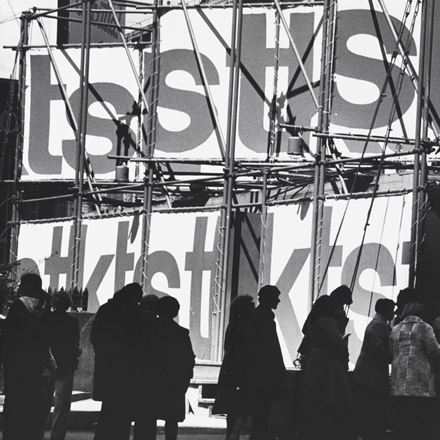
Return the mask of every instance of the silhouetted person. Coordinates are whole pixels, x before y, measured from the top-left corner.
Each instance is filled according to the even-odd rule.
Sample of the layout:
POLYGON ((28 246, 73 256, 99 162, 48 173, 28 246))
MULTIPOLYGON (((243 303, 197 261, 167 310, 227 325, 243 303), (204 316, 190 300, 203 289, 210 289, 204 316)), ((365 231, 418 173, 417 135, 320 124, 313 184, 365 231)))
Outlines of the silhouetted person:
POLYGON ((99 308, 93 323, 90 337, 95 353, 95 362, 93 399, 103 401, 95 435, 96 440, 120 440, 129 439, 131 422, 134 418, 136 402, 135 396, 139 385, 141 361, 142 313, 139 306, 142 296, 142 288, 137 282, 127 285, 115 293, 113 298, 99 308))
POLYGON ((331 296, 323 295, 316 300, 311 311, 308 325, 305 330, 310 339, 310 352, 305 369, 303 384, 303 397, 304 413, 307 417, 308 430, 313 440, 340 440, 348 438, 351 433, 350 419, 353 405, 350 387, 347 374, 348 366, 348 349, 341 335, 335 316, 337 316, 339 306, 331 296))
POLYGON ((261 288, 258 294, 259 305, 255 310, 253 322, 253 327, 255 358, 255 378, 253 386, 253 393, 255 401, 252 417, 251 440, 269 440, 269 421, 271 406, 274 399, 284 397, 286 385, 286 372, 276 328, 275 316, 272 310, 276 309, 280 301, 279 296, 281 293, 277 287, 272 285, 266 285, 261 288))
POLYGON ((157 385, 155 377, 155 373, 157 368, 154 363, 156 359, 157 349, 156 333, 158 319, 159 297, 154 294, 149 294, 142 297, 140 306, 143 316, 142 353, 141 379, 139 385, 137 407, 135 417, 134 440, 156 439, 156 431, 155 398, 157 385))
POLYGON ((359 433, 364 440, 385 440, 387 418, 389 403, 389 365, 391 361, 391 356, 389 350, 389 340, 391 328, 388 322, 392 320, 394 316, 395 302, 389 299, 378 299, 375 308, 376 314, 366 328, 362 346, 354 371, 354 393, 357 416, 359 424, 359 433))
POLYGON ((156 391, 156 406, 155 411, 156 419, 165 420, 165 440, 177 440, 178 422, 185 420, 185 395, 191 380, 195 363, 195 358, 188 330, 177 324, 174 319, 178 314, 180 307, 179 302, 171 296, 166 296, 159 299, 157 326, 155 330, 156 351, 154 355, 156 368, 153 378, 157 386, 156 391))
POLYGON ((254 349, 252 327, 252 319, 255 308, 253 297, 247 295, 238 295, 231 303, 229 324, 226 331, 224 349, 224 356, 219 376, 217 395, 213 409, 213 414, 227 414, 227 431, 226 440, 238 440, 247 418, 251 415, 253 402, 251 391, 255 370, 254 349))
POLYGON ((66 435, 70 412, 74 375, 75 370, 77 370, 79 362, 79 357, 82 353, 80 346, 80 332, 77 318, 68 315, 67 311, 73 304, 72 298, 68 292, 64 291, 57 291, 53 293, 52 306, 54 310, 48 317, 49 327, 49 339, 51 351, 56 363, 56 368, 54 376, 54 408, 52 421, 51 440, 64 440, 66 435))
POLYGON ((44 395, 45 391, 43 377, 45 361, 49 356, 49 347, 47 335, 47 324, 45 308, 45 293, 42 289, 42 280, 38 274, 26 274, 21 277, 18 289, 19 298, 12 303, 3 325, 2 344, 2 351, 4 370, 4 383, 5 401, 3 413, 3 440, 34 440, 39 438, 46 414, 44 410, 44 395))
POLYGON ((140 305, 141 310, 146 318, 149 320, 154 319, 158 317, 158 312, 159 298, 157 295, 153 294, 149 294, 144 296, 143 296, 141 300, 140 305))
POLYGON ((352 297, 352 293, 349 287, 345 285, 341 285, 335 289, 330 293, 330 297, 331 297, 335 300, 337 305, 336 312, 334 319, 336 320, 341 335, 344 335, 346 327, 349 321, 345 309, 353 303, 352 297))

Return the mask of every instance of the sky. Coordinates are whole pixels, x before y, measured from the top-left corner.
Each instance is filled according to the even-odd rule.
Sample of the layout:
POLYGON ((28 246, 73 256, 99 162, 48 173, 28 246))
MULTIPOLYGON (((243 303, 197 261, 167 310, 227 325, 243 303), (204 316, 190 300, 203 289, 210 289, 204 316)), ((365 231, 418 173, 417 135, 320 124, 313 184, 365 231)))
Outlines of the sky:
MULTIPOLYGON (((14 68, 15 58, 15 51, 5 48, 9 46, 17 46, 20 38, 20 18, 23 12, 36 7, 40 9, 56 9, 58 4, 58 0, 0 0, 0 78, 6 79, 10 78, 14 68)), ((36 45, 44 44, 41 33, 35 20, 33 19, 29 30, 30 38, 30 43, 36 45)), ((45 20, 44 25, 51 43, 55 43, 56 33, 56 20, 45 20)), ((129 14, 125 20, 131 20, 130 25, 137 25, 143 21, 145 17, 138 14, 129 14)), ((151 1, 145 0, 145 3, 151 3, 151 1)))
POLYGON ((22 12, 30 9, 35 6, 39 8, 56 8, 57 0, 1 0, 0 5, 0 78, 10 78, 13 71, 15 58, 15 52, 10 49, 5 49, 5 46, 13 46, 17 45, 20 37, 20 18, 22 12))

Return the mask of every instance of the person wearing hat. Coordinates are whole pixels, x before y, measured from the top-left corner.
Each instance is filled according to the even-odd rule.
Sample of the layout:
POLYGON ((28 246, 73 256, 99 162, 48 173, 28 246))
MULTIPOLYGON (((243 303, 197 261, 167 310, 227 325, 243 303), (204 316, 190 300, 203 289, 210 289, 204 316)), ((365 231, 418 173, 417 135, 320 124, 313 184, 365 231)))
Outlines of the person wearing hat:
POLYGON ((13 302, 4 321, 1 345, 1 350, 4 369, 4 384, 5 400, 3 414, 3 440, 19 440, 36 439, 41 435, 41 427, 47 414, 43 410, 44 406, 44 386, 43 375, 46 360, 50 357, 46 319, 48 311, 46 307, 45 293, 42 289, 42 280, 38 274, 30 273, 22 275, 17 292, 19 298, 13 302))
POLYGON ((253 333, 255 360, 255 379, 253 390, 255 402, 252 414, 251 440, 269 440, 269 422, 270 410, 273 400, 277 398, 281 399, 284 397, 286 385, 286 370, 276 329, 275 316, 273 310, 276 310, 280 301, 279 297, 281 293, 277 287, 272 285, 266 285, 261 288, 258 294, 259 306, 255 309, 252 329, 253 333))

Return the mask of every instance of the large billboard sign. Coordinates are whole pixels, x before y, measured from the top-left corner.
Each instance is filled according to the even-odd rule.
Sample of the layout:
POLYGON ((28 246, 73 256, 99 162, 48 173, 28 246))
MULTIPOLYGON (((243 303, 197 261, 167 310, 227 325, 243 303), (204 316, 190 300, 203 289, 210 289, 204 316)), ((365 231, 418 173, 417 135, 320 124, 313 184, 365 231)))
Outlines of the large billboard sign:
MULTIPOLYGON (((353 303, 350 308, 349 314, 350 322, 346 332, 351 334, 349 341, 350 357, 352 361, 358 355, 365 328, 374 313, 374 306, 378 298, 396 299, 399 290, 407 286, 408 280, 410 235, 411 227, 411 194, 406 196, 384 197, 375 199, 326 201, 322 233, 321 248, 322 256, 318 264, 321 276, 326 275, 320 291, 314 295, 328 294, 342 283, 353 287, 353 303)), ((281 303, 277 315, 283 337, 286 352, 294 359, 302 337, 301 329, 308 313, 312 302, 309 291, 309 283, 311 247, 310 243, 313 208, 311 203, 302 203, 298 205, 272 207, 269 211, 271 221, 268 227, 268 244, 264 256, 264 284, 277 284, 284 295, 284 299, 281 303)))
MULTIPOLYGON (((218 212, 203 214, 153 214, 151 221, 151 240, 149 244, 148 266, 149 270, 147 292, 162 296, 166 294, 176 297, 181 305, 180 323, 186 327, 191 328, 193 340, 197 349, 199 359, 209 359, 211 346, 211 324, 218 239, 218 212)), ((141 259, 141 242, 142 216, 84 220, 82 227, 81 252, 79 273, 80 277, 80 286, 89 290, 89 311, 96 311, 98 307, 112 297, 114 292, 130 282, 140 281, 141 259)), ((20 228, 18 258, 21 263, 19 273, 29 271, 38 273, 42 276, 45 287, 59 288, 69 286, 71 278, 71 259, 73 243, 73 222, 66 221, 61 223, 35 224, 22 224, 20 228)))
MULTIPOLYGON (((377 198, 373 203, 371 219, 364 239, 363 230, 371 204, 371 199, 344 201, 327 201, 325 208, 326 212, 322 240, 322 271, 332 255, 326 279, 320 294, 328 293, 341 284, 351 285, 354 276, 354 301, 349 314, 350 349, 353 359, 357 356, 365 327, 374 313, 374 303, 379 297, 396 298, 399 289, 406 286, 408 276, 407 243, 410 237, 411 204, 407 196, 377 198)), ((198 359, 210 359, 216 270, 219 212, 204 213, 152 214, 151 237, 148 260, 149 264, 147 293, 166 294, 176 297, 181 304, 180 323, 190 329, 198 359)), ((284 353, 289 365, 294 358, 301 339, 301 328, 310 308, 309 286, 312 210, 310 202, 270 208, 265 237, 263 284, 276 284, 282 292, 281 302, 276 313, 284 353)), ((89 310, 93 311, 113 295, 114 291, 127 283, 139 280, 141 261, 141 216, 85 220, 82 227, 80 274, 80 284, 89 290, 89 310)), ((73 241, 72 223, 67 221, 62 223, 34 224, 22 224, 20 228, 18 256, 21 263, 20 271, 33 271, 41 274, 45 287, 62 287, 69 284, 73 241)), ((258 271, 252 273, 252 268, 258 268, 258 256, 247 266, 231 256, 233 264, 241 270, 234 276, 236 284, 247 277, 255 277, 251 282, 242 282, 238 293, 256 296, 258 271)), ((237 243, 245 240, 247 222, 243 222, 237 243)), ((248 245, 244 253, 252 251, 248 245)))
MULTIPOLYGON (((160 23, 160 61, 157 130, 155 153, 156 157, 192 158, 203 159, 220 158, 220 131, 225 139, 228 122, 228 106, 232 9, 226 8, 195 8, 188 11, 203 66, 198 65, 184 13, 180 8, 163 12, 160 23), (205 72, 214 108, 208 103, 208 94, 202 80, 201 66, 205 72), (212 112, 218 115, 218 128, 212 112)), ((370 4, 367 0, 351 1, 338 1, 336 51, 333 84, 331 131, 338 132, 366 134, 371 126, 375 135, 386 135, 389 123, 394 137, 414 137, 416 94, 410 73, 399 55, 392 70, 388 64, 395 52, 396 43, 384 13, 378 6, 374 14, 369 10, 370 4), (387 78, 389 83, 385 91, 383 87, 387 78)), ((276 122, 311 127, 317 126, 318 113, 283 25, 278 35, 274 8, 244 7, 240 85, 238 99, 236 158, 265 159, 268 149, 271 107, 276 82, 276 122), (275 52, 279 40, 279 53, 275 52)), ((86 147, 97 179, 113 179, 115 162, 106 157, 110 154, 134 155, 139 141, 138 87, 125 50, 113 48, 93 48, 91 52, 90 85, 86 147)), ((46 52, 29 50, 26 102, 26 123, 23 179, 70 179, 74 177, 75 137, 61 96, 57 77, 46 52)), ((321 63, 322 5, 283 7, 283 14, 314 90, 318 97, 321 63)), ((78 49, 53 50, 62 83, 65 87, 75 113, 79 115, 80 101, 79 77, 80 54, 78 49)), ((408 58, 414 66, 418 66, 419 16, 415 20, 415 26, 405 20, 405 1, 390 0, 386 3, 396 29, 402 29, 402 39, 409 49, 408 58)), ((138 63, 139 53, 133 50, 131 56, 143 76, 148 98, 151 89, 153 58, 151 49, 145 49, 143 63, 138 63)), ((336 145, 343 154, 356 155, 361 153, 365 143, 337 140, 336 145)), ((287 142, 292 133, 283 129, 278 132, 275 146, 280 158, 287 157, 287 142)), ((316 138, 308 134, 305 138, 308 150, 313 153, 316 146, 316 138)), ((367 153, 377 153, 382 147, 376 143, 370 143, 367 153)))

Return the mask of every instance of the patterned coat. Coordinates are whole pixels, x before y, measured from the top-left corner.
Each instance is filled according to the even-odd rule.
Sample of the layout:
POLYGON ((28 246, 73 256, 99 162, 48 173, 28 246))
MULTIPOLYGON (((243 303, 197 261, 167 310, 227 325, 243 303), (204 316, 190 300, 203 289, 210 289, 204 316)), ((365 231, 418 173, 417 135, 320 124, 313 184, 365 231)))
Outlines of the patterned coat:
POLYGON ((390 338, 390 351, 393 357, 391 379, 391 396, 435 397, 435 381, 431 359, 440 356, 440 346, 436 340, 432 327, 416 316, 407 316, 404 320, 393 328, 390 338))

